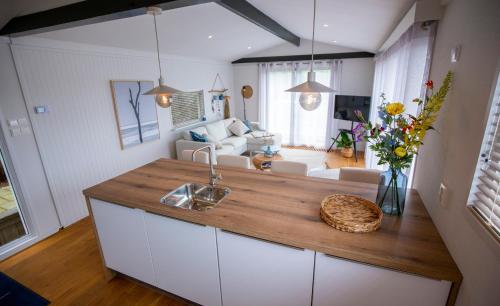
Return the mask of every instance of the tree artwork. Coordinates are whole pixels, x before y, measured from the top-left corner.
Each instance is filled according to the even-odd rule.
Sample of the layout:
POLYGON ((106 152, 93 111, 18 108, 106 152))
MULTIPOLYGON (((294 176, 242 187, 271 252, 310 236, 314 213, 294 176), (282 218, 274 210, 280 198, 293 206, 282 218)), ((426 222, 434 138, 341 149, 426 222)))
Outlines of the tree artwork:
POLYGON ((111 88, 113 96, 114 107, 118 129, 121 148, 124 149, 151 141, 160 139, 159 125, 158 123, 156 103, 153 95, 144 95, 144 92, 151 90, 154 86, 153 81, 138 81, 133 80, 129 81, 111 81, 111 88))
POLYGON ((129 88, 129 102, 133 109, 137 122, 139 138, 140 143, 143 143, 142 130, 140 116, 140 102, 139 98, 141 93, 141 86, 140 81, 137 81, 138 90, 134 101, 131 88, 129 88))

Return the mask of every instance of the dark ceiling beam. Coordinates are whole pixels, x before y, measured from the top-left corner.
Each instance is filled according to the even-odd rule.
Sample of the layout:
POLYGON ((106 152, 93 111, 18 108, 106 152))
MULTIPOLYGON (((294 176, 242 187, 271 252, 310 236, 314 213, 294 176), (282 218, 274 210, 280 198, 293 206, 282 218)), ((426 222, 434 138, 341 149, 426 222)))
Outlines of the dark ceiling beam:
POLYGON ((159 6, 164 10, 168 10, 205 3, 214 2, 283 39, 297 46, 300 46, 300 38, 289 31, 249 3, 244 0, 111 0, 87 0, 52 9, 13 18, 0 30, 0 36, 5 36, 9 35, 13 37, 36 34, 51 31, 64 29, 141 15, 146 13, 146 8, 150 6, 159 6))
MULTIPOLYGON (((277 62, 302 61, 311 61, 311 54, 307 54, 305 55, 276 56, 260 57, 254 57, 242 58, 232 62, 232 64, 249 63, 277 62)), ((342 59, 355 58, 369 58, 374 57, 374 53, 366 52, 345 52, 343 53, 314 54, 314 59, 317 60, 342 59)))
POLYGON ((146 13, 146 8, 150 6, 156 6, 160 7, 164 10, 169 10, 182 7, 211 2, 214 0, 110 0, 87 0, 48 10, 26 15, 13 18, 0 30, 0 36, 22 36, 86 25, 119 19, 141 15, 146 13))
POLYGON ((216 0, 215 2, 229 10, 255 24, 277 36, 297 46, 301 45, 300 44, 300 37, 299 37, 288 30, 248 2, 244 0, 216 0))

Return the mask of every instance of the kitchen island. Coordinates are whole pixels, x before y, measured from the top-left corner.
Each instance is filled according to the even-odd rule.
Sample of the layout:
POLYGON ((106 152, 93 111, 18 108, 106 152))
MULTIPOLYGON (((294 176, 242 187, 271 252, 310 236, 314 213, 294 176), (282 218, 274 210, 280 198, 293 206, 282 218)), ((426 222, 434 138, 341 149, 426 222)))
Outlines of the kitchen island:
POLYGON ((202 305, 393 305, 454 305, 462 277, 416 191, 409 190, 403 217, 384 216, 380 229, 374 233, 356 234, 337 231, 321 221, 319 214, 321 199, 332 193, 355 194, 371 200, 375 198, 377 189, 374 185, 286 175, 277 175, 249 170, 223 168, 221 185, 229 187, 232 191, 216 208, 206 211, 185 210, 161 204, 159 199, 186 182, 207 183, 208 165, 165 159, 161 159, 92 187, 84 191, 95 225, 107 277, 113 277, 115 270, 202 305))

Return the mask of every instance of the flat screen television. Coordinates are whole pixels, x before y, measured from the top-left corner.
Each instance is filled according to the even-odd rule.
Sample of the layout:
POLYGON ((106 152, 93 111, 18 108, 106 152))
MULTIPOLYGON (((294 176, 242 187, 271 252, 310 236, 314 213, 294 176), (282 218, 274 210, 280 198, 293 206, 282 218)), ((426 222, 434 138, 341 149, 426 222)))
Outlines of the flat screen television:
POLYGON ((371 100, 371 96, 362 96, 340 95, 336 95, 335 99, 334 118, 348 121, 359 122, 359 120, 353 111, 358 110, 362 113, 364 118, 368 120, 370 111, 371 100))

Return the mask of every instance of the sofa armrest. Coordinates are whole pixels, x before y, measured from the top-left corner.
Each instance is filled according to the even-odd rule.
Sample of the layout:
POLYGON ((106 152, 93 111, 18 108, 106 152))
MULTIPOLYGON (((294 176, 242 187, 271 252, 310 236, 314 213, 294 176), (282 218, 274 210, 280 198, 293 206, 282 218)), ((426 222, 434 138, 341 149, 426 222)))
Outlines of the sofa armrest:
POLYGON ((253 131, 263 131, 263 129, 261 129, 260 124, 260 122, 250 122, 251 126, 253 131))
POLYGON ((187 150, 196 150, 202 147, 209 145, 213 151, 212 161, 215 162, 216 160, 215 148, 215 144, 213 143, 205 142, 201 142, 191 141, 183 139, 180 139, 176 141, 176 148, 177 160, 178 158, 179 160, 182 155, 182 151, 187 150))

